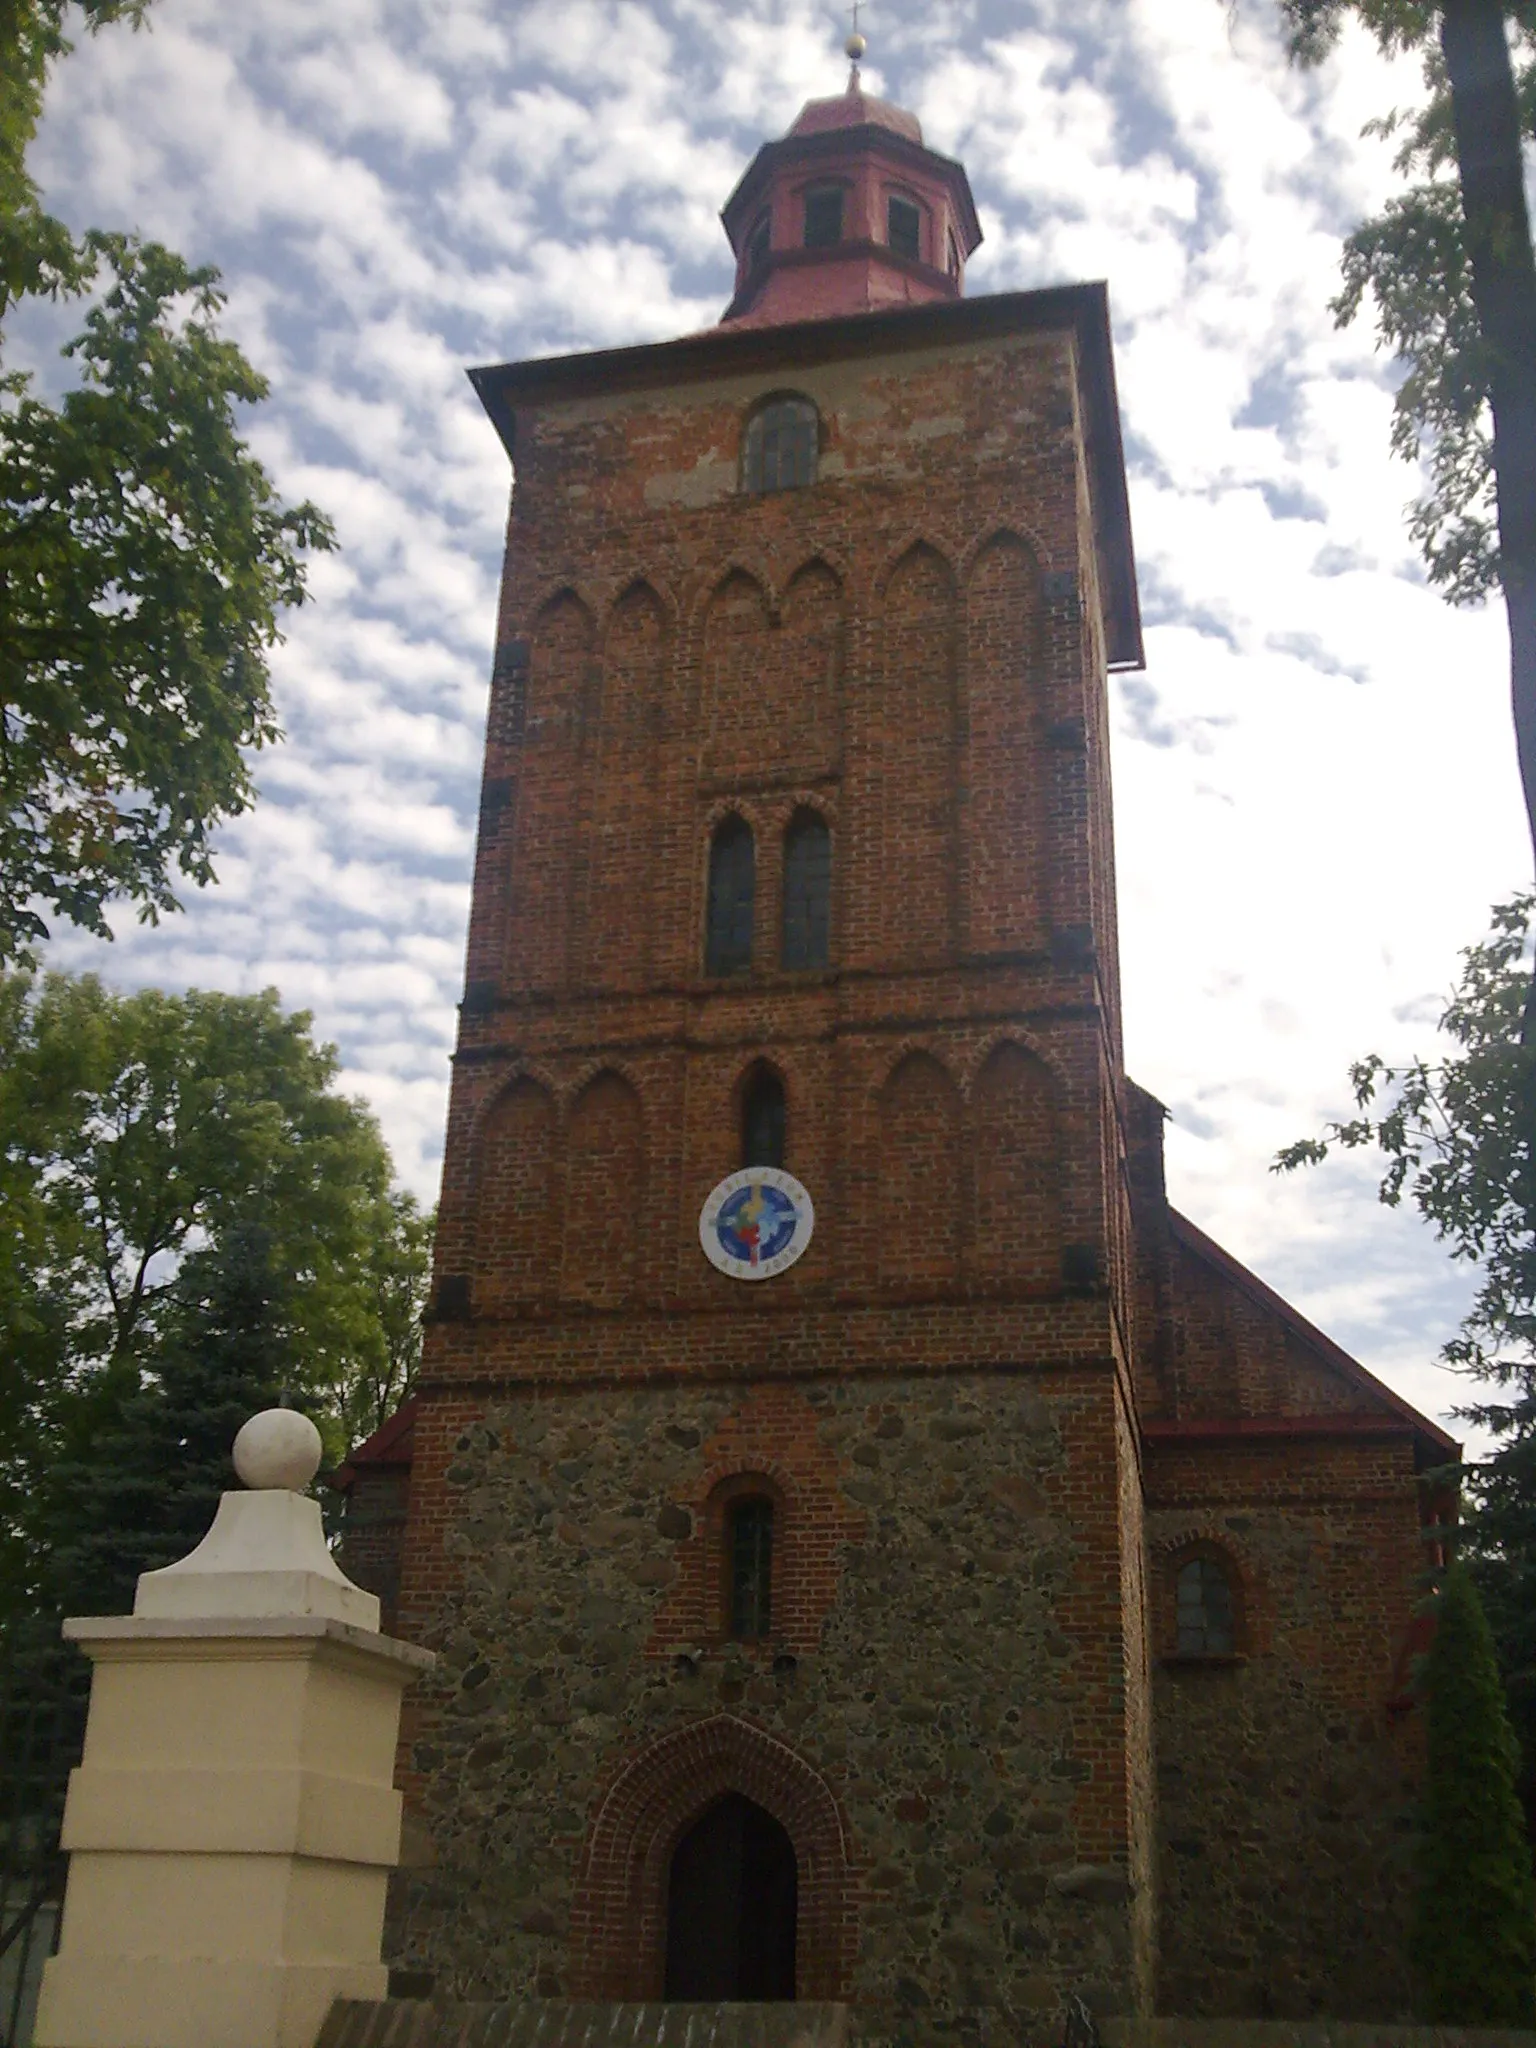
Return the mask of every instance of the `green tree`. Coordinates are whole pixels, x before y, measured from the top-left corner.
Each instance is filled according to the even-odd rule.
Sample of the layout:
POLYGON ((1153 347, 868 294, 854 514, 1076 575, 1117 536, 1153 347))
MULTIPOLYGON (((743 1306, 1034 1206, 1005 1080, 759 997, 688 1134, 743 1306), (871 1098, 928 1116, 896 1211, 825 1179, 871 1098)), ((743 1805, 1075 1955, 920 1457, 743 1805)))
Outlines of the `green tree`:
POLYGON ((1468 1571, 1453 1563, 1434 1602, 1435 1630, 1424 1668, 1427 1750, 1419 1841, 1419 1880, 1414 1947, 1426 2020, 1446 2024, 1529 2027, 1536 2023, 1536 1882, 1514 1782, 1516 1747, 1505 1712, 1492 1636, 1468 1571))
POLYGON ((1332 47, 1347 12, 1359 17, 1385 51, 1423 51, 1427 106, 1379 125, 1403 137, 1396 164, 1412 183, 1345 243, 1343 291, 1333 306, 1341 325, 1357 316, 1368 291, 1375 304, 1378 334, 1404 361, 1408 372, 1394 400, 1393 447, 1407 460, 1428 456, 1429 489, 1412 509, 1411 527, 1433 582, 1455 603, 1475 602, 1501 584, 1510 632, 1512 708, 1531 842, 1536 849, 1536 271, 1523 180, 1522 137, 1536 133, 1536 4, 1522 0, 1279 0, 1297 59, 1315 63, 1332 47))
POLYGON ((393 1181, 387 1148, 366 1108, 335 1093, 335 1049, 314 1043, 307 1014, 284 1015, 272 991, 258 996, 115 994, 94 978, 0 976, 0 1606, 29 1598, 38 1547, 28 1509, 42 1475, 67 1445, 87 1446, 151 1380, 180 1306, 184 1272, 243 1228, 264 1231, 281 1300, 288 1391, 315 1414, 334 1459, 405 1395, 418 1354, 431 1222, 393 1181))
MULTIPOLYGON (((213 877, 211 833, 253 800, 248 754, 279 737, 267 671, 281 609, 304 601, 304 553, 333 545, 330 527, 313 505, 285 506, 236 432, 236 407, 265 397, 267 383, 218 330, 218 272, 122 234, 93 231, 78 241, 44 211, 25 165, 51 63, 67 50, 64 0, 0 0, 0 319, 20 295, 97 292, 81 332, 65 349, 81 376, 56 408, 41 401, 21 374, 0 375, 0 965, 25 957, 53 914, 109 937, 108 905, 126 899, 149 921, 176 907, 175 874, 204 885, 213 877)), ((148 0, 84 0, 88 27, 142 19, 148 0)))
POLYGON ((43 1566, 39 1592, 57 1612, 118 1613, 130 1611, 137 1577, 186 1555, 210 1528, 221 1493, 237 1484, 230 1455, 235 1433, 252 1414, 276 1404, 287 1385, 291 1281, 279 1272, 270 1235, 260 1224, 241 1224, 183 1265, 176 1282, 153 1357, 153 1372, 101 1425, 77 1441, 64 1440, 44 1477, 32 1518, 43 1566))
POLYGON ((351 1366, 337 1405, 341 1442, 350 1447, 362 1442, 388 1419, 412 1390, 421 1355, 423 1318, 427 1300, 435 1219, 407 1191, 394 1189, 386 1194, 368 1233, 363 1278, 371 1308, 365 1333, 354 1349, 351 1366))
MULTIPOLYGON (((49 68, 71 47, 64 31, 68 0, 0 0, 0 320, 17 297, 77 287, 81 279, 79 252, 66 226, 43 211, 39 194, 26 169, 26 155, 40 120, 49 68)), ((141 25, 150 0, 79 0, 78 13, 92 34, 113 21, 141 25)))

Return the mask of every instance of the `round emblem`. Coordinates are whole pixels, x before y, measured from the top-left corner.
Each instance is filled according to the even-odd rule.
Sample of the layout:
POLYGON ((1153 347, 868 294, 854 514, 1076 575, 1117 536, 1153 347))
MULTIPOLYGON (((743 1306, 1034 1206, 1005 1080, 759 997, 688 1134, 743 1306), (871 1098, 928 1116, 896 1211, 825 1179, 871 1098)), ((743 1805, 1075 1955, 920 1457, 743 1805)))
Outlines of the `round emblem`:
POLYGON ((795 1262, 809 1245, 814 1225, 814 1210, 810 1195, 797 1179, 778 1168, 748 1168, 724 1178, 709 1194, 700 1213, 700 1241, 706 1256, 717 1269, 737 1279, 758 1280, 772 1277, 795 1262))

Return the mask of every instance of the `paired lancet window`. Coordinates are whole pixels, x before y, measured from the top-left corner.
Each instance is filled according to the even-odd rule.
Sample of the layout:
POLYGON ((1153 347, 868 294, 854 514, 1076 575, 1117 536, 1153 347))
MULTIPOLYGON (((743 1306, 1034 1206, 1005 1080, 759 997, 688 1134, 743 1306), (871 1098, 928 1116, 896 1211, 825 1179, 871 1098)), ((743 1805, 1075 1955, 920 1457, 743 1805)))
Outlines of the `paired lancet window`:
MULTIPOLYGON (((823 969, 830 964, 831 840, 827 822, 815 811, 804 807, 795 813, 785 834, 779 965, 790 972, 823 969)), ((706 904, 705 972, 714 977, 746 972, 752 965, 756 878, 755 851, 752 829, 738 813, 730 813, 715 830, 710 849, 706 904)))
POLYGON ((755 879, 755 851, 752 830, 744 819, 733 813, 721 822, 712 841, 709 868, 705 971, 713 976, 744 972, 751 966, 755 879))
POLYGON ((831 842, 827 822, 816 812, 805 808, 795 814, 785 838, 780 965, 791 970, 821 969, 829 965, 831 842))

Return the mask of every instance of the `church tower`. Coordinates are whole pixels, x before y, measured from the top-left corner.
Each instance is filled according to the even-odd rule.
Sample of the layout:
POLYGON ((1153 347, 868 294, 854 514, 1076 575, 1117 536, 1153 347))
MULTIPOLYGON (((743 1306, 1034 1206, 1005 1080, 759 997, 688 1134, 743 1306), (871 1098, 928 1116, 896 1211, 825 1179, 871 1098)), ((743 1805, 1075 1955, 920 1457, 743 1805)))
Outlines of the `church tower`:
MULTIPOLYGON (((1131 1202, 1162 1204, 1156 1109, 1122 1074, 1105 679, 1142 656, 1105 287, 1094 284, 966 299, 963 273, 981 235, 964 169, 926 147, 916 118, 865 94, 851 81, 760 152, 723 209, 738 271, 719 327, 678 341, 477 370, 473 382, 515 466, 427 1354, 409 1421, 411 1477, 398 1626, 442 1653, 403 1754, 428 1856, 401 1902, 399 1955, 460 1995, 851 2000, 874 2037, 1008 2039, 1052 2025, 1072 1992, 1111 2012, 1150 2010, 1158 1939, 1143 1404, 1180 1412, 1147 1307, 1188 1248, 1137 1253, 1131 1202)), ((1238 1661, 1217 1549, 1177 1582, 1211 1668, 1238 1661)), ((1400 1544, 1416 1567, 1410 1448, 1400 1544)))

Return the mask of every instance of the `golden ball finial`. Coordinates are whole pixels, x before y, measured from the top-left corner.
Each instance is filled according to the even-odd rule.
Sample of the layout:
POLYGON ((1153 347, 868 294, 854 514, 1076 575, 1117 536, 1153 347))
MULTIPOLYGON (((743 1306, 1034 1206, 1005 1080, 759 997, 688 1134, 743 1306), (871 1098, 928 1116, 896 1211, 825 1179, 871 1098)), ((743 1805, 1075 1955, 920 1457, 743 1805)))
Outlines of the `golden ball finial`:
POLYGON ((866 38, 860 33, 855 31, 848 36, 845 45, 845 51, 850 60, 856 63, 864 56, 867 46, 866 38))

